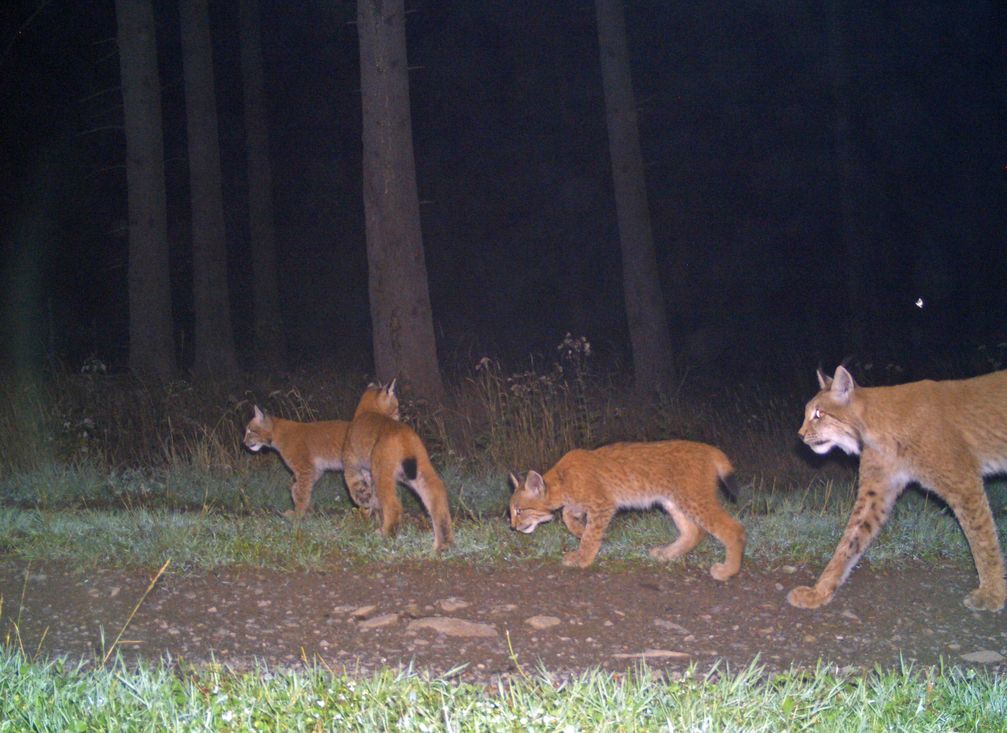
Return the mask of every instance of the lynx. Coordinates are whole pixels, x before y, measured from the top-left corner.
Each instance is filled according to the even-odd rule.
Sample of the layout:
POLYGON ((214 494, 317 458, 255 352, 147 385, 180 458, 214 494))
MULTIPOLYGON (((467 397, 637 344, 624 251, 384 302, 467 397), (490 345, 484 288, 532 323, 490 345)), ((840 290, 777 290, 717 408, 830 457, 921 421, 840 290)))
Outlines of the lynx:
POLYGON ((973 610, 1000 611, 1006 600, 1004 565, 994 520, 983 486, 982 476, 1007 471, 1007 370, 969 379, 950 381, 922 381, 887 387, 865 388, 856 385, 850 373, 840 365, 831 379, 818 371, 821 390, 807 405, 799 437, 819 455, 837 447, 851 455, 860 454, 860 483, 852 514, 835 552, 814 587, 796 587, 788 594, 788 602, 799 608, 816 608, 829 602, 886 521, 895 502, 907 484, 914 481, 941 497, 951 507, 968 541, 979 578, 979 587, 964 598, 964 605, 973 610))
POLYGON ((731 462, 718 448, 697 442, 671 440, 645 443, 617 443, 592 450, 572 450, 543 476, 531 470, 522 483, 512 473, 510 480, 514 490, 510 502, 511 527, 521 532, 531 533, 539 524, 553 520, 555 510, 562 508, 562 518, 569 531, 581 540, 578 549, 565 554, 563 565, 584 568, 590 566, 598 553, 605 530, 618 509, 647 509, 657 504, 669 514, 679 530, 679 536, 673 544, 651 548, 650 555, 656 559, 669 560, 685 555, 698 544, 706 531, 714 535, 726 548, 726 562, 714 564, 709 571, 714 579, 724 581, 739 572, 746 540, 744 527, 723 509, 717 498, 718 481, 732 497, 736 488, 731 462))
POLYGON ((380 519, 382 535, 391 536, 396 532, 402 513, 402 505, 397 493, 397 483, 403 483, 417 494, 430 516, 433 527, 435 551, 453 544, 453 533, 446 488, 431 463, 423 442, 413 429, 399 421, 398 402, 394 381, 386 387, 371 385, 363 395, 347 432, 343 447, 344 477, 352 500, 380 519))
POLYGON ((253 418, 247 425, 243 442, 248 449, 256 453, 266 447, 275 450, 295 477, 290 490, 295 509, 284 512, 287 517, 302 517, 308 509, 314 485, 325 471, 342 471, 341 450, 350 422, 341 420, 310 422, 299 422, 283 419, 266 414, 255 405, 253 418))

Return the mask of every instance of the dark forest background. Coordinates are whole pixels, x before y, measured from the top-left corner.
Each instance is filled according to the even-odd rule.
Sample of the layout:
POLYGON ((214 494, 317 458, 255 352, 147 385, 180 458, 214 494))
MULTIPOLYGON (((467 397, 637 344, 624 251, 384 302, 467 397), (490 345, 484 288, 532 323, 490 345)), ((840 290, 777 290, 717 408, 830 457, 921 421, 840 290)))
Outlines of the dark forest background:
MULTIPOLYGON (((979 363, 1007 340, 1007 7, 995 2, 771 2, 701 3, 629 0, 625 10, 655 244, 678 366, 730 375, 833 364, 846 357, 901 365, 903 376, 930 376, 948 360, 979 363), (849 207, 841 206, 836 124, 842 104, 849 111, 849 207), (858 242, 852 258, 842 238, 849 225, 858 242), (830 43, 840 27, 843 53, 830 43)), ((470 367, 486 353, 516 364, 532 352, 552 353, 565 332, 589 337, 598 358, 618 367, 629 355, 594 11, 591 2, 522 0, 418 1, 406 3, 412 113, 424 248, 441 365, 448 371, 470 367)), ((91 356, 114 369, 126 366, 128 325, 126 290, 127 220, 121 102, 113 2, 9 2, 0 7, 0 223, 5 352, 21 366, 61 362, 76 370, 91 356)), ((371 349, 361 177, 361 109, 355 2, 265 2, 261 7, 282 311, 293 365, 327 363, 369 370, 371 349)), ((210 2, 234 327, 240 363, 255 368, 241 93, 234 3, 210 2)), ((191 245, 184 107, 177 10, 172 2, 157 2, 176 346, 184 366, 192 359, 191 245)))

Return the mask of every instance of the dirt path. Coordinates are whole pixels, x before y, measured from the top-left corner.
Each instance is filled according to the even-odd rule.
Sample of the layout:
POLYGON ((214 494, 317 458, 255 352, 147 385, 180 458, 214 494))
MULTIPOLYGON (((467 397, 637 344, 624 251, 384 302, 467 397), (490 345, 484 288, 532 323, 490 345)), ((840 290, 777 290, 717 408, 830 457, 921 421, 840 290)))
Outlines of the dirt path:
MULTIPOLYGON (((814 612, 794 610, 784 601, 787 588, 814 579, 808 568, 764 572, 753 568, 724 584, 715 582, 699 567, 602 564, 587 571, 567 570, 553 563, 478 568, 451 562, 334 567, 324 572, 286 573, 252 569, 162 576, 124 634, 121 649, 126 658, 164 658, 195 663, 216 659, 233 667, 296 665, 304 659, 321 660, 335 670, 368 672, 382 667, 408 665, 440 676, 463 665, 455 674, 469 681, 486 681, 543 667, 560 675, 596 666, 623 671, 645 656, 650 666, 675 672, 694 662, 703 670, 718 661, 739 669, 757 657, 771 670, 814 665, 819 658, 843 668, 897 667, 900 657, 917 665, 947 660, 1007 673, 1007 614, 978 614, 966 610, 960 601, 975 580, 971 568, 909 564, 895 572, 859 567, 831 605, 814 612)), ((16 619, 24 648, 32 654, 41 642, 41 656, 102 657, 102 628, 106 645, 112 642, 151 580, 152 571, 100 569, 76 573, 57 565, 31 566, 25 585, 26 564, 0 554, 0 592, 3 598, 0 638, 6 637, 16 619)))

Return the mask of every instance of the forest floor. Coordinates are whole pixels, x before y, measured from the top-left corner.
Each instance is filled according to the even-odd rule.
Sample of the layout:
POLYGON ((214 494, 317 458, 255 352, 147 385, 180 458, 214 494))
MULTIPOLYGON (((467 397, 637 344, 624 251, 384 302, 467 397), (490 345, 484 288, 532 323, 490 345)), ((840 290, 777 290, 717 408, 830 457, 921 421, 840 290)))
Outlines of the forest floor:
POLYGON ((561 678, 595 667, 621 673, 641 663, 675 676, 689 668, 739 670, 756 660, 770 672, 813 667, 820 661, 850 671, 942 664, 977 665, 999 674, 1007 673, 1007 613, 972 613, 960 602, 977 581, 973 567, 949 562, 937 565, 913 561, 877 569, 863 562, 829 606, 813 611, 791 608, 785 594, 794 585, 811 583, 818 568, 783 566, 770 570, 748 566, 725 584, 712 580, 703 566, 677 563, 661 568, 630 562, 600 562, 588 570, 566 569, 557 562, 479 565, 450 561, 334 565, 315 572, 230 568, 214 571, 168 571, 145 593, 157 569, 73 568, 57 563, 34 564, 0 553, 0 638, 40 660, 60 656, 100 661, 124 628, 116 648, 129 663, 141 659, 185 665, 217 662, 235 669, 294 667, 307 663, 354 675, 392 667, 483 683, 546 671, 561 678))

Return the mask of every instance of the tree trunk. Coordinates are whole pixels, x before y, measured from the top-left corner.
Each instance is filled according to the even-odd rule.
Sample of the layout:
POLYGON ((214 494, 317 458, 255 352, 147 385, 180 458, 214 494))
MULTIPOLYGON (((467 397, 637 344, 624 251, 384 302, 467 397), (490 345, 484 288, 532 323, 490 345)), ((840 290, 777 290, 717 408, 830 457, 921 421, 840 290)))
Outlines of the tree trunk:
POLYGON ((194 307, 195 323, 193 372, 204 375, 227 375, 237 371, 231 323, 227 276, 227 260, 218 133, 207 0, 181 0, 179 7, 186 108, 192 227, 194 307))
POLYGON ((358 0, 358 17, 363 125, 363 184, 369 276, 369 293, 376 376, 385 383, 396 376, 411 386, 417 395, 437 401, 443 397, 443 385, 438 366, 421 232, 412 140, 403 0, 358 0))
POLYGON ((171 298, 160 86, 158 73, 154 18, 151 0, 116 0, 117 28, 124 116, 129 230, 128 268, 129 344, 129 367, 140 378, 165 381, 172 377, 176 369, 172 324, 171 298))
POLYGON ((629 65, 622 0, 596 0, 596 8, 603 86, 618 223, 621 243, 625 303, 632 351, 635 389, 640 394, 663 390, 668 386, 672 369, 672 351, 652 234, 635 104, 629 65))
POLYGON ((239 0, 239 24, 245 119, 249 220, 253 283, 253 319, 256 362, 268 368, 282 368, 286 362, 286 343, 279 305, 273 210, 272 177, 269 156, 268 123, 264 89, 258 0, 239 0))
POLYGON ((845 262, 848 317, 847 337, 853 353, 863 357, 867 339, 865 331, 868 317, 864 283, 866 268, 863 255, 867 245, 859 221, 854 195, 858 182, 858 165, 852 138, 850 87, 846 43, 846 20, 844 4, 836 0, 828 0, 828 57, 833 97, 833 131, 838 191, 840 240, 845 262))

